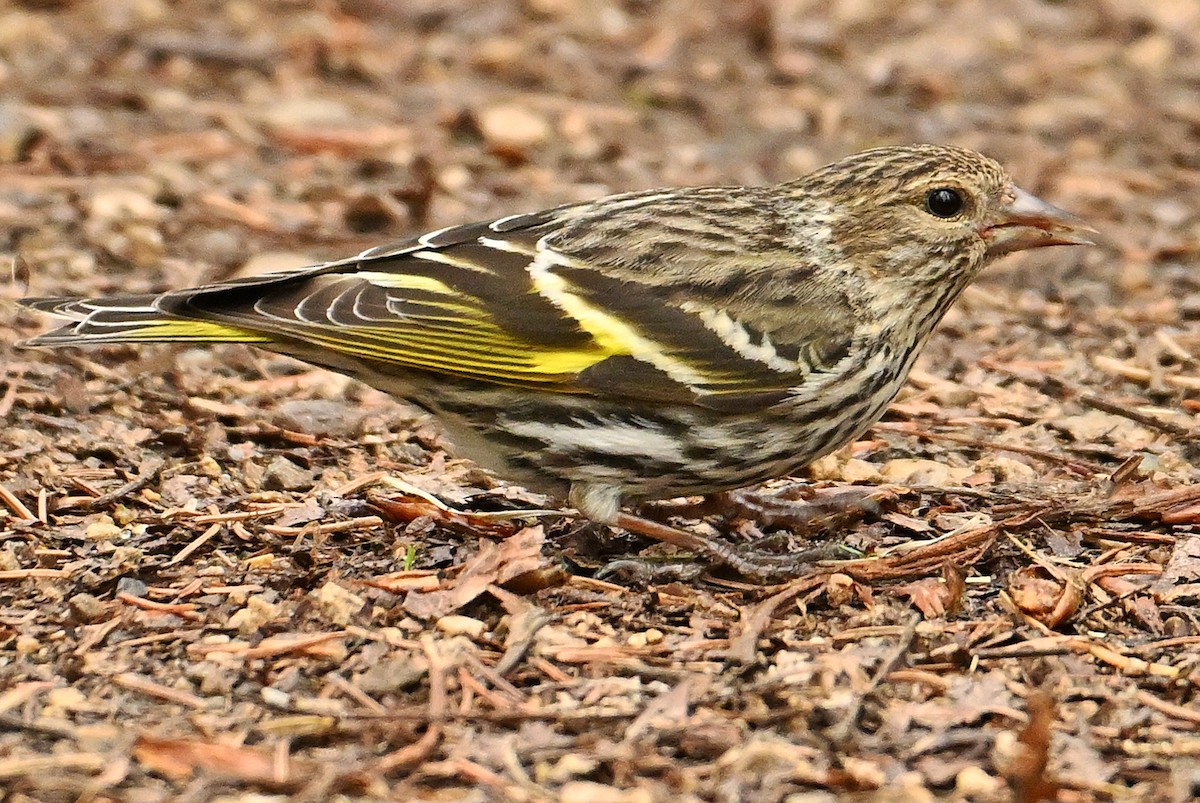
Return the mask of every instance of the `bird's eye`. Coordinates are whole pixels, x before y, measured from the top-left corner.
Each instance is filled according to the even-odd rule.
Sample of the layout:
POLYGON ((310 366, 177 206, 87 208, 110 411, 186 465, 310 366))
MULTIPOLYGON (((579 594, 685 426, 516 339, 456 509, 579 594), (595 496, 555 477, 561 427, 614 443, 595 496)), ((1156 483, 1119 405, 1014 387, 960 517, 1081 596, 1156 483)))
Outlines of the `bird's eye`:
POLYGON ((963 210, 965 204, 962 195, 958 190, 950 188, 937 188, 930 191, 926 197, 925 202, 926 210, 934 216, 945 219, 952 218, 963 210))

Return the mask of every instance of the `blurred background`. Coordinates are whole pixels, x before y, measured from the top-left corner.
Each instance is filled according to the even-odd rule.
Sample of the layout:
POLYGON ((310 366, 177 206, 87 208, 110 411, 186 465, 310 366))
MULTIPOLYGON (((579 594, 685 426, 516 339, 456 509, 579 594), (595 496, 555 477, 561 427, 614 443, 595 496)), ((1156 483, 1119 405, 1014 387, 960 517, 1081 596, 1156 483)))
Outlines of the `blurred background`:
POLYGON ((348 253, 419 229, 658 185, 780 182, 866 146, 917 141, 948 142, 980 149, 1004 162, 1022 185, 1095 222, 1116 244, 1107 252, 1075 250, 1032 255, 984 280, 986 284, 1073 296, 1098 304, 1123 303, 1139 291, 1171 285, 1194 291, 1200 111, 1200 5, 1189 0, 1148 3, 1024 0, 1000 5, 986 1, 572 0, 253 2, 32 0, 4 5, 0 21, 0 251, 27 261, 34 292, 155 288, 348 253))

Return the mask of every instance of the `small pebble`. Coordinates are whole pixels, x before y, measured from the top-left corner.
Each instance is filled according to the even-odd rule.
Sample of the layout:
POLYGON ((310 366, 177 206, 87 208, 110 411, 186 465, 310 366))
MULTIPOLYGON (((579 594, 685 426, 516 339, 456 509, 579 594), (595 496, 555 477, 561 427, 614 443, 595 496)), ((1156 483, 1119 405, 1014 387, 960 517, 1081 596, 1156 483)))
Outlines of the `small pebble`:
POLYGON ((282 456, 276 456, 266 468, 263 478, 263 488, 267 490, 284 491, 292 491, 307 490, 313 486, 313 473, 298 466, 290 460, 282 456))
POLYGON ((473 638, 480 637, 486 630, 486 625, 483 621, 463 615, 448 615, 439 619, 436 624, 437 628, 448 635, 463 635, 473 638))

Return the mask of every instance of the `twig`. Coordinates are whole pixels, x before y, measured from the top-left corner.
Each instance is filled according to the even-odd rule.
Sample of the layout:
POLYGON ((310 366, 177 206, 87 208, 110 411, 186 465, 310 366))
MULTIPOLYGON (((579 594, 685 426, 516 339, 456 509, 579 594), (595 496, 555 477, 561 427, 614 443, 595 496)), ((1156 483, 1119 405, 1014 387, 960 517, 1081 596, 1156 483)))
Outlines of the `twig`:
POLYGON ((759 638, 774 616, 777 609, 797 596, 824 582, 824 576, 815 579, 811 576, 796 580, 781 591, 756 605, 742 620, 741 632, 731 639, 726 656, 728 660, 741 665, 747 665, 753 662, 759 638))
POLYGON ((87 513, 103 509, 128 496, 146 487, 156 479, 162 471, 165 465, 165 460, 154 458, 141 465, 139 476, 114 490, 91 499, 72 503, 70 507, 80 512, 87 513))
POLYGON ((1091 394, 1081 393, 1077 397, 1079 402, 1084 405, 1103 412, 1128 419, 1149 428, 1183 439, 1190 439, 1195 437, 1195 433, 1191 429, 1138 411, 1133 408, 1112 403, 1091 394))
POLYGON ((867 697, 871 695, 891 673, 895 671, 908 653, 915 638, 915 631, 922 617, 914 613, 909 618, 895 648, 885 661, 877 668, 866 689, 859 693, 841 721, 829 729, 827 733, 831 740, 838 744, 844 742, 851 736, 852 730, 856 726, 867 697))
POLYGON ((1127 419, 1150 429, 1164 433, 1183 441, 1185 446, 1190 446, 1198 438, 1195 430, 1136 410, 1132 405, 1120 405, 1097 396, 1058 378, 1047 376, 1032 376, 990 362, 986 367, 1007 375, 1047 395, 1057 398, 1073 398, 1084 406, 1109 414, 1127 419))
POLYGON ((1145 690, 1139 690, 1136 694, 1137 701, 1142 704, 1175 719, 1189 723, 1195 726, 1200 726, 1200 711, 1184 706, 1165 701, 1145 690))
POLYGON ((174 565, 183 561, 187 558, 201 546, 221 531, 221 524, 214 523, 198 537, 193 540, 163 565, 169 566, 174 565))
POLYGON ((0 484, 0 503, 9 509, 17 518, 25 521, 38 520, 38 517, 23 504, 20 499, 16 496, 4 486, 0 484))
POLYGON ((208 707, 208 703, 205 699, 178 689, 168 687, 132 672, 123 672, 112 677, 112 682, 116 685, 149 696, 195 709, 202 710, 208 707))
POLYGON ((1107 473, 1105 467, 1095 463, 1052 453, 1042 450, 1012 444, 983 440, 953 433, 935 432, 931 430, 919 428, 911 424, 902 424, 884 422, 873 425, 875 431, 894 432, 923 439, 947 441, 982 450, 1001 451, 1024 455, 1062 466, 1072 472, 1084 476, 1107 473))
POLYGON ((449 711, 446 675, 450 664, 442 654, 432 636, 426 635, 420 641, 429 663, 429 698, 427 711, 428 723, 427 730, 417 741, 384 756, 373 764, 371 775, 383 775, 397 769, 408 770, 428 758, 441 740, 444 720, 449 711))

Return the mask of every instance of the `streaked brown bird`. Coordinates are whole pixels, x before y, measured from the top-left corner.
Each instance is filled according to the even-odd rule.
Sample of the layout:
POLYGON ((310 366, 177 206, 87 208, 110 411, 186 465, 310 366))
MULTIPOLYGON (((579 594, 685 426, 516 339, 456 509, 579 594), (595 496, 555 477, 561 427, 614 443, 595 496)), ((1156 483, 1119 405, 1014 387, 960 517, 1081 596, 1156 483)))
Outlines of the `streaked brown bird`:
POLYGON ((503 476, 570 501, 585 517, 676 544, 756 578, 778 574, 787 556, 745 554, 727 544, 622 511, 628 502, 715 493, 785 476, 852 440, 878 419, 900 388, 937 321, 990 259, 1022 248, 1089 243, 1090 226, 1019 189, 995 161, 959 147, 917 145, 863 151, 780 186, 675 188, 634 193, 440 230, 328 264, 152 295, 84 299, 39 298, 25 304, 71 321, 28 342, 33 347, 159 341, 253 344, 350 375, 432 412, 466 455, 503 476))

